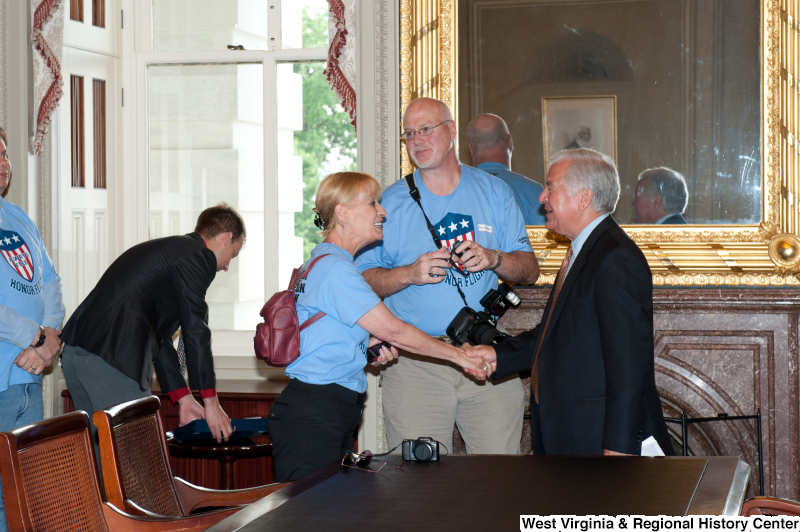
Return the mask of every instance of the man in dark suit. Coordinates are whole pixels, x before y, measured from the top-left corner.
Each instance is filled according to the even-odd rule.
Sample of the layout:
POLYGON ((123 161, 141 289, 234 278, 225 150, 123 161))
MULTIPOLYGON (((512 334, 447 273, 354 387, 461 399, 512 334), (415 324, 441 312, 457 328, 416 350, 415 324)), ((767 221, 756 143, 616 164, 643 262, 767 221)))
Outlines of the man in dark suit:
POLYGON ((652 435, 665 453, 672 454, 654 377, 652 282, 650 270, 642 253, 610 215, 615 208, 619 195, 619 179, 613 162, 609 157, 588 149, 561 151, 553 157, 540 200, 545 206, 548 229, 570 238, 572 243, 563 262, 539 326, 493 347, 480 346, 470 350, 471 355, 481 356, 494 367, 493 379, 532 367, 531 385, 532 389, 531 414, 533 449, 535 454, 563 455, 640 454, 643 440, 652 435))
POLYGON ((645 170, 639 175, 634 197, 631 203, 636 212, 636 223, 643 224, 688 224, 682 215, 688 203, 688 192, 685 180, 681 174, 671 169, 664 167, 645 170))
POLYGON ((76 408, 91 413, 128 401, 149 396, 152 371, 155 367, 160 386, 179 405, 181 426, 198 417, 206 419, 213 435, 218 441, 227 440, 232 431, 229 418, 221 408, 216 395, 206 292, 218 271, 227 271, 230 261, 238 255, 247 235, 242 217, 229 205, 222 203, 201 212, 194 232, 183 236, 173 236, 141 243, 124 252, 105 272, 94 289, 71 316, 60 337, 64 344, 62 359, 67 385, 76 408), (187 366, 190 388, 199 390, 205 407, 195 401, 184 378, 182 364, 187 366), (178 349, 186 354, 182 361, 171 340, 180 326, 182 346, 178 349))

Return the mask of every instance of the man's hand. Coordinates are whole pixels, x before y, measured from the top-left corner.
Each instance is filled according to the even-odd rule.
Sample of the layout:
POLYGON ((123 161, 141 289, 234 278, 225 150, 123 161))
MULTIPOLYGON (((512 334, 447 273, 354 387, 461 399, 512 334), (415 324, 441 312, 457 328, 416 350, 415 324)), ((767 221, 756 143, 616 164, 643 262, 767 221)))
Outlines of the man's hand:
POLYGON ((497 264, 498 258, 494 251, 484 248, 475 241, 466 241, 457 247, 457 252, 462 254, 457 260, 460 264, 464 266, 466 270, 473 273, 489 269, 493 269, 497 264))
POLYGON ((227 441, 233 431, 230 420, 219 404, 218 398, 215 394, 215 396, 203 399, 205 410, 205 418, 207 422, 213 438, 220 444, 223 439, 227 441))
POLYGON ((183 426, 194 420, 201 419, 205 419, 205 409, 196 401, 191 393, 189 393, 178 400, 179 408, 179 426, 183 426))
POLYGON ((38 331, 31 343, 31 348, 35 349, 37 354, 45 363, 45 367, 52 365, 61 348, 60 336, 61 332, 55 329, 49 327, 45 327, 45 342, 42 346, 33 348, 33 344, 38 342, 40 335, 38 331))
POLYGON ((451 266, 449 262, 450 255, 444 245, 443 247, 436 251, 423 254, 412 264, 408 266, 410 277, 410 283, 416 285, 433 284, 441 282, 447 277, 447 271, 451 266))
POLYGON ((462 348, 466 356, 473 359, 477 358, 482 359, 475 362, 483 367, 480 371, 466 370, 469 374, 479 379, 484 380, 492 373, 496 371, 497 367, 497 359, 495 350, 492 347, 483 345, 475 346, 471 346, 465 343, 462 348))
POLYGON ((15 364, 22 369, 33 375, 37 375, 41 374, 43 370, 51 364, 46 362, 38 353, 36 349, 32 347, 28 347, 17 356, 13 362, 15 364))
POLYGON ((466 373, 480 380, 486 380, 491 372, 490 369, 490 365, 480 358, 472 358, 468 357, 464 349, 464 346, 469 347, 469 344, 464 344, 461 349, 457 349, 459 354, 455 361, 464 371, 466 373))

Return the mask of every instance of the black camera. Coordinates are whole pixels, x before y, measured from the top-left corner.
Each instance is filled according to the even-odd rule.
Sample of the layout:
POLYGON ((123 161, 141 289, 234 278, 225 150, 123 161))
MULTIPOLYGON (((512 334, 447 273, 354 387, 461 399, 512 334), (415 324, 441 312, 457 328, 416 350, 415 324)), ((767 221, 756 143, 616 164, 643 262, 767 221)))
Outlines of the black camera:
POLYGON ((380 357, 380 349, 385 346, 388 350, 389 349, 394 346, 387 342, 382 342, 367 349, 366 358, 367 356, 367 362, 371 364, 374 360, 380 357))
POLYGON ((469 307, 463 307, 447 327, 446 332, 449 337, 457 347, 468 341, 471 345, 496 345, 510 336, 497 330, 497 322, 509 308, 518 306, 521 298, 505 283, 501 283, 497 289, 492 289, 480 300, 480 304, 485 308, 481 311, 476 311, 469 307))
POLYGON ((452 246, 451 251, 451 255, 449 261, 452 266, 460 273, 465 277, 469 276, 470 272, 466 271, 465 267, 457 261, 463 255, 464 251, 459 252, 457 251, 460 246, 464 241, 458 241, 452 246))
POLYGON ((407 439, 402 441, 402 459, 407 461, 434 462, 438 462, 439 458, 439 442, 429 437, 421 437, 415 440, 407 439))

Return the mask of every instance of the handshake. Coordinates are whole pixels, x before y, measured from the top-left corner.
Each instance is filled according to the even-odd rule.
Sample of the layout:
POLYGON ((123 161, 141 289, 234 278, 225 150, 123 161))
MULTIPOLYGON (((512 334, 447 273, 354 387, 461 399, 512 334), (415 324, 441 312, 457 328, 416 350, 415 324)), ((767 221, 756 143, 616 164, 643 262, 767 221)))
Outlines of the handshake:
POLYGON ((494 347, 484 345, 472 346, 466 343, 458 350, 464 359, 457 362, 465 372, 479 380, 486 380, 497 368, 497 359, 494 347))

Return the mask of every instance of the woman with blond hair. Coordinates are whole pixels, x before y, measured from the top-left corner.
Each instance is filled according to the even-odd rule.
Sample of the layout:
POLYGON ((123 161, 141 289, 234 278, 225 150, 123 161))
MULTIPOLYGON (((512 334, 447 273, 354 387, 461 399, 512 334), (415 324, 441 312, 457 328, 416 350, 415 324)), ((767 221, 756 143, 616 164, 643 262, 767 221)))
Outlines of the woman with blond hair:
POLYGON ((379 203, 381 189, 377 181, 366 173, 342 172, 330 175, 321 182, 316 194, 315 223, 322 230, 323 242, 314 248, 308 261, 301 270, 320 257, 306 278, 295 286, 296 306, 300 325, 320 311, 326 314, 300 333, 300 355, 286 370, 290 383, 270 409, 269 422, 277 480, 281 482, 300 478, 354 450, 354 430, 360 420, 367 383, 364 368, 367 364, 366 351, 369 346, 385 341, 395 347, 383 347, 373 365, 385 364, 398 356, 397 349, 454 362, 465 368, 480 369, 479 364, 466 357, 460 349, 432 337, 396 318, 367 284, 353 263, 353 257, 362 248, 383 238, 382 224, 386 213, 379 203))

